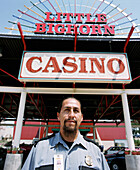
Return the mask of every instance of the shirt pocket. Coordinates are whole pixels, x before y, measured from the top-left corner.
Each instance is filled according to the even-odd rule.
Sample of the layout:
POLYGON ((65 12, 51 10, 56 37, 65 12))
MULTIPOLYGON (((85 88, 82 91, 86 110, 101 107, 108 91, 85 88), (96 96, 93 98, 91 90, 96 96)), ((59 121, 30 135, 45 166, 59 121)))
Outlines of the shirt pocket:
POLYGON ((85 166, 79 166, 79 170, 100 170, 98 168, 94 168, 85 166))
POLYGON ((83 166, 79 166, 79 170, 100 170, 97 168, 89 167, 83 166))
POLYGON ((37 168, 34 169, 36 170, 54 170, 54 165, 44 165, 42 166, 41 166, 37 168))

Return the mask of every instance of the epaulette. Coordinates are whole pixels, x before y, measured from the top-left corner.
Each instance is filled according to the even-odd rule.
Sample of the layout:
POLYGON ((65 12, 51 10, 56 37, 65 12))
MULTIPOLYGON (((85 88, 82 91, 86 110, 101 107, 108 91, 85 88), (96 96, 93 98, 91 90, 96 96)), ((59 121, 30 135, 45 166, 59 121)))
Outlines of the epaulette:
POLYGON ((101 145, 100 147, 99 144, 96 142, 90 139, 85 136, 83 138, 88 142, 90 142, 94 144, 101 149, 101 145))
POLYGON ((36 146, 40 141, 47 140, 55 136, 55 133, 52 134, 46 137, 42 138, 39 140, 35 142, 34 147, 36 147, 36 146))

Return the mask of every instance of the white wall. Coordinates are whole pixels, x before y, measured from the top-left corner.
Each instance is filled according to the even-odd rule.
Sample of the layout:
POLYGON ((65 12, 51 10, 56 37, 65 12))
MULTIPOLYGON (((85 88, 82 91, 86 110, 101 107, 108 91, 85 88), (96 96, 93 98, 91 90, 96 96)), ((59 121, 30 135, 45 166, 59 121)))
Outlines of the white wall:
MULTIPOLYGON (((13 137, 13 133, 14 127, 8 126, 0 126, 0 141, 2 137, 6 138, 4 137, 10 138, 8 137, 13 137)), ((2 122, 2 124, 6 124, 8 122, 4 123, 6 122, 2 122)))
POLYGON ((109 148, 109 147, 114 146, 114 141, 102 141, 102 142, 104 146, 104 151, 109 148))

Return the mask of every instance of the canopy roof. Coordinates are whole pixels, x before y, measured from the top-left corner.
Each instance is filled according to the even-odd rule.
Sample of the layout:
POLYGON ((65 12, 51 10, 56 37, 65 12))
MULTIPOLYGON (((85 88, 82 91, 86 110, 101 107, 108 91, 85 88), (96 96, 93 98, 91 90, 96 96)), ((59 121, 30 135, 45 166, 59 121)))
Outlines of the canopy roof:
MULTIPOLYGON (((2 56, 0 58, 0 85, 2 86, 23 87, 23 84, 17 80, 18 75, 20 66, 21 59, 23 51, 23 45, 20 35, 8 35, 0 34, 0 47, 2 56)), ((123 121, 124 118, 122 104, 121 100, 121 96, 111 95, 107 96, 103 95, 96 95, 76 94, 73 96, 81 100, 83 109, 84 119, 97 121, 100 119, 118 120, 123 121)), ((56 119, 57 117, 56 113, 57 113, 59 104, 63 97, 72 96, 68 94, 32 94, 27 96, 26 107, 24 117, 25 120, 42 119, 42 121, 50 119, 56 119)), ((27 51, 74 51, 74 38, 54 37, 36 36, 32 36, 26 35, 25 40, 27 48, 27 51)), ((77 42, 77 52, 119 52, 123 53, 123 51, 126 40, 125 38, 100 38, 96 37, 89 39, 82 37, 83 38, 78 37, 77 42)), ((134 37, 136 38, 131 38, 126 49, 128 57, 130 68, 131 74, 133 81, 129 84, 125 85, 126 89, 140 89, 140 55, 140 37, 134 37)), ((20 94, 8 93, 0 93, 0 116, 1 120, 6 119, 11 119, 16 120, 18 111, 18 106, 20 98, 20 94)), ((128 94, 128 99, 131 117, 131 119, 140 120, 140 95, 130 96, 128 94)), ((76 83, 74 88, 81 88, 92 89, 96 88, 109 89, 122 89, 122 84, 88 83, 76 83)), ((73 84, 64 82, 62 83, 45 82, 41 83, 40 82, 36 83, 26 83, 26 87, 65 88, 73 88, 73 84)))

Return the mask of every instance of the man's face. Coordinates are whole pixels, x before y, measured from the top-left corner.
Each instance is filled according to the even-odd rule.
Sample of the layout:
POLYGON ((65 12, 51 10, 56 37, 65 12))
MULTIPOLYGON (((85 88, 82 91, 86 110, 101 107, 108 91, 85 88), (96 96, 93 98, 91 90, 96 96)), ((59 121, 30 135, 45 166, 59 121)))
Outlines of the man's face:
POLYGON ((83 120, 83 116, 81 112, 81 107, 80 103, 76 99, 70 98, 65 100, 64 100, 62 104, 62 107, 60 113, 58 113, 58 118, 60 121, 60 125, 61 125, 60 129, 62 128, 63 130, 71 133, 77 131, 79 127, 82 120, 83 120))

